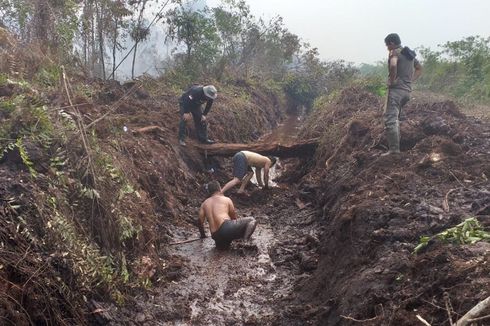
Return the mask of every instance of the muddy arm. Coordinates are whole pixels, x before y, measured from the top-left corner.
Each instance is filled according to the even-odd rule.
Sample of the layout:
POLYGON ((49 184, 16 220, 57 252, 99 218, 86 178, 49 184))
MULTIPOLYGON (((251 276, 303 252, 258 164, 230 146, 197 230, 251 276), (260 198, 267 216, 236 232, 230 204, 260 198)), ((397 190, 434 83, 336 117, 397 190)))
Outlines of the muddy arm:
POLYGON ((266 164, 264 168, 264 176, 263 174, 264 182, 264 189, 268 189, 269 187, 269 174, 270 168, 269 164, 266 164))
POLYGON ((255 170, 257 182, 260 187, 264 187, 264 182, 268 182, 266 180, 265 172, 267 171, 264 171, 264 179, 262 179, 262 168, 255 168, 255 170))
POLYGON ((231 220, 233 220, 237 219, 237 214, 233 203, 231 199, 229 199, 228 209, 228 213, 231 220))
POLYGON ((421 75, 422 73, 422 67, 420 63, 415 59, 414 67, 415 69, 414 74, 412 80, 413 81, 417 80, 421 75))
POLYGON ((394 55, 390 57, 389 62, 389 75, 388 86, 392 85, 395 83, 397 76, 397 67, 398 57, 394 55))
POLYGON ((198 226, 201 238, 205 238, 206 236, 204 228, 204 225, 205 215, 203 207, 201 206, 199 211, 198 226))

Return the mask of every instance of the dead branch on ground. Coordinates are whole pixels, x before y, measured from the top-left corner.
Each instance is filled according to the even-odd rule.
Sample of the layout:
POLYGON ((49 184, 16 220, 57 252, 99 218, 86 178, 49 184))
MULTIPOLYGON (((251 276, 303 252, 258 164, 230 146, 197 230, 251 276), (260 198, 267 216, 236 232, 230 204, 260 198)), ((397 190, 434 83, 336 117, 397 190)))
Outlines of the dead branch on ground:
POLYGON ((134 134, 142 134, 156 132, 161 131, 159 132, 164 132, 163 128, 162 128, 158 126, 146 126, 148 127, 144 127, 136 129, 131 132, 134 134))
POLYGON ((446 194, 442 204, 442 206, 445 212, 449 212, 449 205, 448 198, 451 193, 460 188, 453 188, 455 189, 450 189, 446 194))
POLYGON ((431 326, 431 324, 427 322, 424 318, 417 314, 416 317, 418 319, 425 325, 427 326, 431 326))
POLYGON ((365 319, 361 320, 353 318, 349 316, 340 315, 340 317, 345 319, 348 320, 355 322, 362 323, 370 321, 373 321, 377 319, 378 317, 379 316, 372 317, 374 318, 365 319))
POLYGON ((489 308, 490 308, 490 296, 480 302, 467 312, 464 316, 459 319, 455 325, 456 326, 464 326, 469 325, 472 321, 472 319, 476 319, 482 312, 489 308))

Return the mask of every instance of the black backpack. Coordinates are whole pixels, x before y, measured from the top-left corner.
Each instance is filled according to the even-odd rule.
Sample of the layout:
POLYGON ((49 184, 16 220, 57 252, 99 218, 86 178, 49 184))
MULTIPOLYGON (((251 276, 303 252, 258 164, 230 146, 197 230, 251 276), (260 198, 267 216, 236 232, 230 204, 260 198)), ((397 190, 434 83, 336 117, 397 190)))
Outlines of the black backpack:
POLYGON ((408 47, 405 46, 402 50, 401 53, 403 55, 408 59, 410 60, 414 60, 416 56, 416 52, 412 50, 408 47))

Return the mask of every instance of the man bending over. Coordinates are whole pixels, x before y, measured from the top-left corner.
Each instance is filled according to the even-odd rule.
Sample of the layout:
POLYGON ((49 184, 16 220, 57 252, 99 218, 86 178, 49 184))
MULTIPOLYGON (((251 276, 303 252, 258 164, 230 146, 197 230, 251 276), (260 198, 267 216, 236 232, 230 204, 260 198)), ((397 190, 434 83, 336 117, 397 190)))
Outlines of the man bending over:
POLYGON ((276 158, 264 156, 254 152, 248 151, 240 151, 233 156, 233 179, 231 180, 223 187, 222 192, 224 193, 228 190, 236 185, 242 183, 238 193, 242 193, 244 190, 247 184, 253 176, 254 173, 251 167, 256 168, 256 177, 258 185, 264 189, 268 189, 269 173, 270 168, 276 163, 276 158), (262 180, 262 168, 263 170, 263 183, 262 180))
POLYGON ((254 231, 257 223, 253 217, 237 218, 237 216, 232 200, 222 194, 220 184, 216 181, 211 181, 208 185, 208 190, 211 196, 204 201, 201 206, 199 212, 199 217, 198 226, 202 238, 206 237, 204 229, 204 222, 207 218, 211 235, 217 247, 222 248, 228 247, 233 240, 242 238, 248 240, 254 231))

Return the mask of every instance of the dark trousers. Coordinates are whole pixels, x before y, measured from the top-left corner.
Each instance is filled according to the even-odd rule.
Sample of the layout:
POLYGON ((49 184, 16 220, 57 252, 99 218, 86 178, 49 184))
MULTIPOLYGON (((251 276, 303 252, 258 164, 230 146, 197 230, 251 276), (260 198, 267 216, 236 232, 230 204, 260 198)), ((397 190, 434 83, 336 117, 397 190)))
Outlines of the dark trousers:
MULTIPOLYGON (((192 115, 198 140, 204 143, 208 139, 207 124, 206 122, 202 122, 202 111, 199 107, 197 110, 193 110, 190 112, 192 115)), ((182 104, 180 104, 180 111, 179 134, 179 140, 184 140, 186 135, 186 123, 183 117, 184 113, 186 113, 184 108, 182 104)))
POLYGON ((384 112, 383 117, 389 150, 395 152, 399 152, 400 148, 400 132, 399 117, 402 109, 405 104, 409 101, 410 97, 410 92, 402 89, 389 89, 388 94, 387 101, 384 112))

